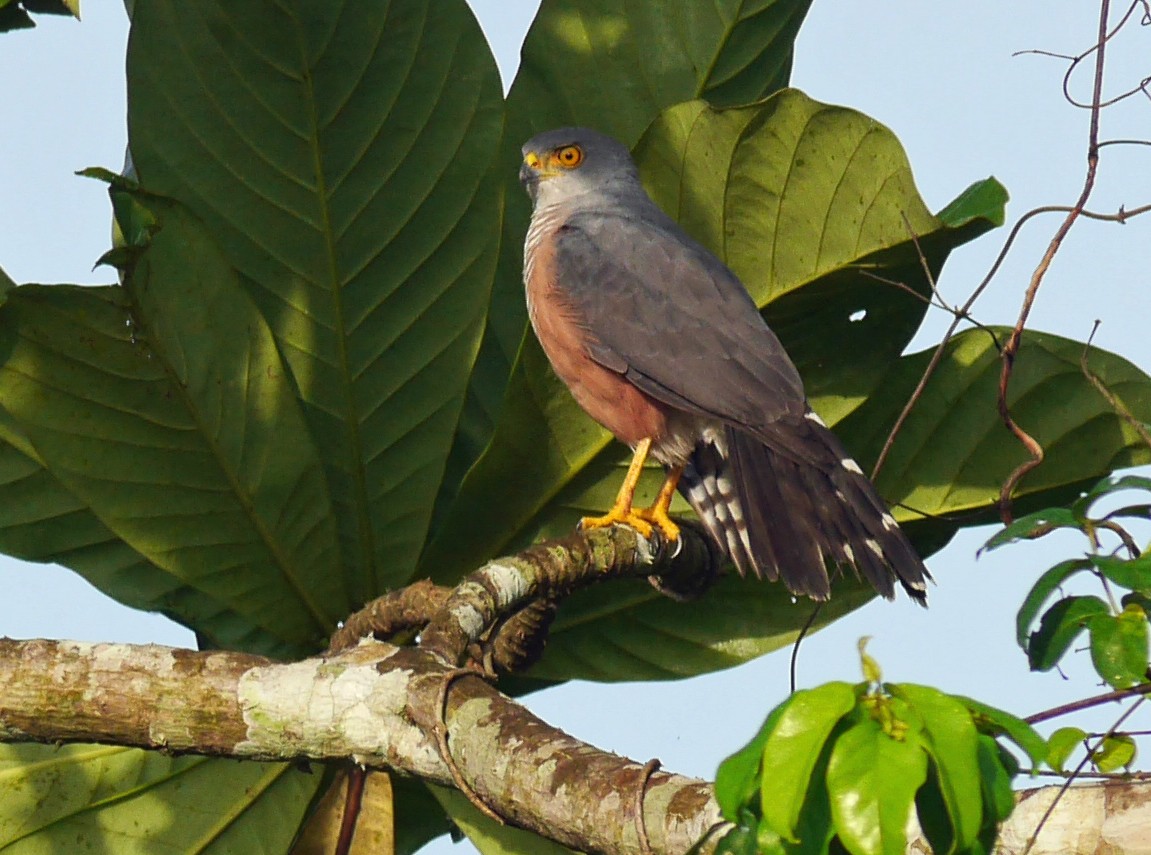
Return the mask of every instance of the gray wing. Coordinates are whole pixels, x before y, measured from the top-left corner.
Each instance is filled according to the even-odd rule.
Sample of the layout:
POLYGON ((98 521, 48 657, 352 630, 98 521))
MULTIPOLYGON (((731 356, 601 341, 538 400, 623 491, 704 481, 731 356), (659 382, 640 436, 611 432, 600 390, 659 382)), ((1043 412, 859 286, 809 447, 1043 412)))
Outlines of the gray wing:
POLYGON ((555 274, 559 285, 590 334, 589 354, 600 364, 623 375, 647 394, 673 407, 711 416, 742 427, 762 430, 781 419, 802 417, 806 407, 801 379, 786 352, 735 275, 713 255, 662 215, 637 218, 619 212, 580 212, 568 218, 556 235, 555 274))

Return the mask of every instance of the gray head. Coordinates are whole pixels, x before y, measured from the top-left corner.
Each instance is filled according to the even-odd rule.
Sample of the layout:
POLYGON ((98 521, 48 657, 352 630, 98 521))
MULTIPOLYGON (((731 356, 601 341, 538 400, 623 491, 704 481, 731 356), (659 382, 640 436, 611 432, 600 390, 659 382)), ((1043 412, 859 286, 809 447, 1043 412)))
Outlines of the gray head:
POLYGON ((520 170, 520 179, 535 205, 548 205, 587 192, 603 193, 639 185, 637 169, 626 146, 610 137, 588 128, 570 127, 543 132, 531 138, 522 148, 523 160, 520 170))

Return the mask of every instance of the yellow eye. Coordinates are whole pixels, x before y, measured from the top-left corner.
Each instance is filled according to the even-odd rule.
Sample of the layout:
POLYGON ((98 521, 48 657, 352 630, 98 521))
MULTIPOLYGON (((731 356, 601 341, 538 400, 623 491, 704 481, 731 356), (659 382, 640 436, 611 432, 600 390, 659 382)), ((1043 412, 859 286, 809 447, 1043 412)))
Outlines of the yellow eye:
POLYGON ((558 150, 555 155, 556 161, 562 166, 566 168, 574 168, 580 165, 584 157, 582 149, 576 145, 568 145, 558 150))

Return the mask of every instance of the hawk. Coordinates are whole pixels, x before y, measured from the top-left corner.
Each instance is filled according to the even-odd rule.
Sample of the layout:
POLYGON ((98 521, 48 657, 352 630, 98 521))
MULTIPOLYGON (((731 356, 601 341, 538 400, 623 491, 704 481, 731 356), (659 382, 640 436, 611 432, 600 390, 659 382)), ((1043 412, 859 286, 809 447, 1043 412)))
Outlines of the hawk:
POLYGON ((798 372, 741 282, 717 257, 685 233, 644 191, 628 149, 616 140, 587 128, 564 128, 539 134, 524 144, 520 178, 534 205, 524 248, 524 279, 529 318, 553 369, 585 411, 635 452, 613 508, 604 516, 583 519, 584 528, 627 523, 647 538, 656 528, 671 542, 680 534, 667 509, 678 488, 710 534, 741 574, 781 581, 791 592, 821 601, 830 597, 829 567, 850 568, 890 599, 897 580, 912 598, 924 604, 927 569, 862 471, 809 404, 798 372), (663 465, 668 476, 651 507, 633 506, 636 484, 649 455, 663 465))

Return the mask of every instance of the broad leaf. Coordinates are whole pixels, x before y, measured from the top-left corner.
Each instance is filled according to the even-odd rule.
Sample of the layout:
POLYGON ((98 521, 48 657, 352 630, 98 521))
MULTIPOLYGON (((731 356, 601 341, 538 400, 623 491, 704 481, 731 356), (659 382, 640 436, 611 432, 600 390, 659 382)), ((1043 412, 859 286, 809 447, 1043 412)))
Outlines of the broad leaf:
MULTIPOLYGON (((13 291, 0 311, 0 397, 41 464, 130 549, 173 578, 150 584, 153 591, 187 586, 210 598, 192 597, 188 604, 210 611, 184 614, 175 602, 168 612, 212 638, 243 636, 233 613, 246 617, 249 634, 276 639, 259 645, 266 653, 299 653, 315 649, 350 606, 340 575, 330 572, 338 560, 337 543, 321 464, 267 328, 232 273, 191 218, 177 206, 150 199, 160 226, 127 273, 127 288, 24 287, 13 291)), ((109 574, 97 566, 105 584, 130 583, 136 574, 109 574)), ((122 565, 133 557, 116 548, 104 557, 122 565)))
POLYGON ((1031 633, 1027 647, 1029 663, 1032 670, 1046 671, 1054 668, 1076 639, 1086 627, 1089 620, 1094 617, 1108 615, 1110 611, 1106 603, 1094 596, 1072 596, 1060 600, 1048 609, 1041 619, 1038 629, 1031 633))
POLYGON ((100 519, 45 466, 35 450, 4 411, 0 410, 0 551, 28 561, 57 563, 74 570, 103 592, 134 608, 164 613, 174 620, 205 628, 202 633, 217 647, 265 652, 271 655, 290 656, 299 649, 255 624, 251 619, 227 607, 219 597, 211 596, 151 563, 148 559, 114 534, 100 519))
POLYGON ((285 852, 322 776, 301 771, 289 765, 171 756, 137 749, 81 745, 52 746, 0 744, 0 836, 0 849, 13 855, 47 852, 100 851, 128 855, 156 855, 168 852, 194 852, 212 855, 285 852))
POLYGON ((1090 557, 1090 563, 1107 579, 1124 588, 1147 593, 1151 591, 1151 555, 1145 553, 1137 558, 1125 559, 1115 556, 1096 555, 1090 557))
POLYGON ((980 732, 995 737, 1004 735, 1025 752, 1035 768, 1047 757, 1048 747, 1047 742, 1025 721, 1005 711, 961 695, 952 695, 967 708, 980 732))
POLYGON ((739 821, 745 807, 752 802, 759 789, 765 742, 775 728, 786 707, 783 703, 772 710, 759 730, 749 743, 723 761, 717 771, 715 781, 715 795, 724 817, 735 824, 739 821))
POLYGON ((483 326, 496 255, 500 198, 491 178, 503 118, 498 73, 480 29, 463 0, 399 0, 345 5, 314 0, 222 4, 205 0, 157 0, 135 8, 128 50, 129 143, 143 187, 184 201, 201 218, 244 279, 273 331, 305 410, 331 485, 352 598, 357 603, 409 579, 424 540, 483 326))
POLYGON ((899 738, 894 738, 883 730, 875 720, 867 716, 838 736, 831 750, 827 773, 827 784, 836 834, 847 850, 855 855, 903 855, 907 847, 907 826, 913 810, 916 793, 926 778, 928 765, 918 729, 909 729, 899 738))
POLYGON ((923 722, 923 745, 935 768, 939 790, 948 815, 956 847, 961 849, 975 840, 982 825, 982 801, 978 755, 978 735, 969 713, 958 700, 933 688, 911 684, 893 684, 888 687, 893 696, 906 701, 923 722))
POLYGON ((1075 727, 1062 727, 1052 733, 1048 740, 1048 749, 1046 759, 1047 764, 1055 771, 1062 772, 1068 759, 1073 751, 1083 746, 1087 735, 1082 729, 1075 727))
POLYGON ((1084 520, 1067 508, 1049 508, 1017 518, 986 541, 980 549, 980 553, 993 550, 1002 546, 1024 540, 1036 539, 1058 529, 1065 528, 1082 529, 1084 520))
POLYGON ((1104 614, 1090 617, 1087 622, 1090 635, 1090 649, 1092 662, 1098 674, 1114 689, 1124 689, 1142 683, 1147 679, 1149 646, 1147 614, 1137 605, 1132 604, 1127 606, 1119 615, 1104 614))
POLYGON ((1129 767, 1134 761, 1137 751, 1136 742, 1132 736, 1125 734, 1114 734, 1104 738, 1101 744, 1092 754, 1092 761, 1100 772, 1107 773, 1113 773, 1124 767, 1129 767))
POLYGON ((566 600, 551 628, 543 659, 527 673, 528 677, 545 680, 587 679, 605 682, 653 679, 675 679, 731 667, 793 643, 810 619, 812 627, 820 628, 869 601, 875 595, 870 587, 853 579, 838 579, 832 601, 822 604, 814 620, 811 613, 817 605, 806 600, 795 601, 778 586, 728 574, 711 587, 701 600, 685 603, 673 601, 642 581, 615 582, 586 589, 566 600))
POLYGON ((1091 567, 1091 562, 1086 558, 1063 561, 1044 572, 1031 588, 1017 614, 1016 621, 1016 636, 1018 645, 1026 651, 1029 646, 1029 637, 1032 625, 1049 598, 1068 578, 1091 567))
POLYGON ((825 744, 840 720, 856 706, 856 695, 852 686, 842 682, 831 682, 812 689, 796 691, 784 704, 784 708, 764 744, 763 754, 765 766, 771 773, 762 780, 761 812, 764 819, 776 833, 788 840, 796 840, 799 821, 813 773, 823 753, 825 744))
MULTIPOLYGON (((1006 329, 970 329, 949 341, 944 357, 902 429, 876 482, 882 496, 905 509, 896 516, 912 520, 923 515, 954 517, 954 524, 932 519, 906 527, 914 540, 923 532, 989 522, 997 518, 996 504, 1001 483, 1029 455, 1003 426, 997 414, 996 399, 1001 363, 991 334, 1004 338, 1006 329)), ((1117 468, 1151 461, 1151 450, 1083 376, 1079 364, 1083 344, 1059 337, 1028 330, 1015 365, 1009 399, 1014 418, 1045 448, 1045 462, 1025 478, 1016 491, 1018 512, 1057 505, 1073 498, 1082 487, 1117 468)), ((875 458, 933 354, 933 349, 901 357, 881 380, 881 390, 836 427, 866 471, 875 458)), ((1093 352, 1093 370, 1138 418, 1151 418, 1151 378, 1123 358, 1101 351, 1093 352)))
POLYGON ((976 845, 981 846, 980 855, 991 855, 998 832, 998 826, 1014 812, 1015 802, 1012 780, 1018 768, 1013 757, 992 738, 980 733, 978 744, 978 758, 982 783, 983 805, 983 822, 976 845))

